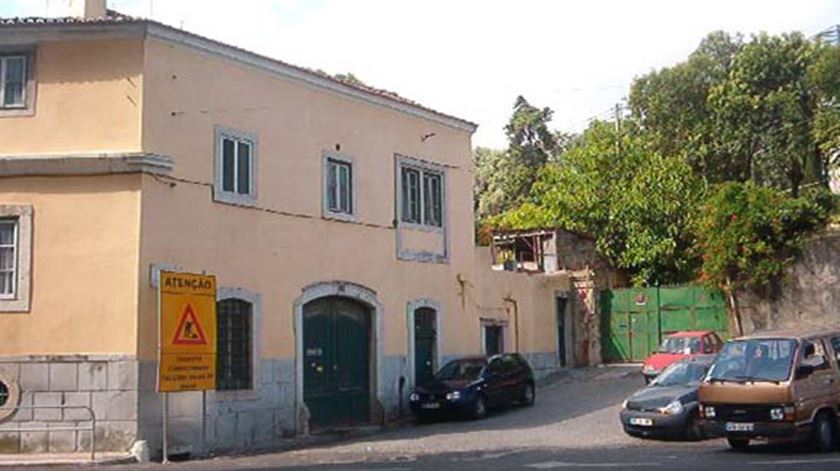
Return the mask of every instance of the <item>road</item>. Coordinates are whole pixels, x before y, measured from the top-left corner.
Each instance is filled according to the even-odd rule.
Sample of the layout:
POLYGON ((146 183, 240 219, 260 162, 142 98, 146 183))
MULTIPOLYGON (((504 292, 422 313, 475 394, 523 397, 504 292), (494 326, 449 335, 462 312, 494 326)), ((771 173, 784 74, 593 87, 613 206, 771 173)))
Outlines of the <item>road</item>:
POLYGON ((119 471, 150 470, 264 470, 269 469, 325 471, 375 471, 511 470, 594 469, 663 469, 698 470, 739 468, 743 471, 776 469, 795 470, 840 470, 840 453, 816 454, 799 448, 757 447, 746 453, 730 451, 723 440, 692 442, 642 440, 629 437, 622 432, 618 419, 620 405, 624 398, 643 384, 635 371, 619 368, 603 368, 583 371, 539 390, 536 406, 529 408, 514 408, 497 412, 482 421, 460 421, 409 426, 364 437, 297 451, 177 463, 164 468, 158 464, 118 466, 119 471))

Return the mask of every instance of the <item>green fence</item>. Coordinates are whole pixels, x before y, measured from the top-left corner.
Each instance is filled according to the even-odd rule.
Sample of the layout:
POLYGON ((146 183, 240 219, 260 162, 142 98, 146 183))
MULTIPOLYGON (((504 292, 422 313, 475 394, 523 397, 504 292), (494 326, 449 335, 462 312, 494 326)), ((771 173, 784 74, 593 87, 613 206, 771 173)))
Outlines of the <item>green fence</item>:
POLYGON ((714 330, 724 339, 729 338, 726 305, 723 293, 698 286, 684 287, 656 287, 652 288, 607 290, 601 292, 602 355, 605 362, 639 362, 656 350, 664 336, 674 332, 688 330, 714 330))

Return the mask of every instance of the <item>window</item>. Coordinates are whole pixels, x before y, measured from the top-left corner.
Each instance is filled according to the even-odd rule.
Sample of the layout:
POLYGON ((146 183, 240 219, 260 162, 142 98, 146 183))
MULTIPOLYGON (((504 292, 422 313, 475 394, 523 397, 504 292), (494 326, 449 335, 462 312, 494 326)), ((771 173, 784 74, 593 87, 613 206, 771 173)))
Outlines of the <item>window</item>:
POLYGON ((6 384, 1 381, 0 382, 0 407, 2 407, 8 402, 9 394, 10 396, 9 389, 6 385, 6 384))
POLYGON ((353 189, 353 175, 352 162, 345 158, 331 157, 327 157, 325 169, 325 212, 335 215, 353 215, 354 211, 353 189))
POLYGON ((18 219, 0 219, 0 299, 12 299, 16 298, 18 265, 17 261, 18 253, 18 219))
POLYGON ((840 366, 840 337, 835 337, 831 339, 831 341, 832 347, 834 351, 835 357, 838 363, 838 366, 840 366))
POLYGON ((7 56, 0 56, 0 107, 5 108, 22 108, 26 107, 27 70, 27 57, 23 55, 9 55, 7 56))
POLYGON ((504 330, 502 325, 484 325, 485 354, 489 356, 498 354, 504 352, 504 330))
POLYGON ((28 312, 30 308, 30 299, 32 239, 32 227, 33 207, 28 205, 0 205, 0 313, 7 312, 28 312))
POLYGON ((252 338, 253 304, 240 299, 233 298, 221 300, 217 304, 217 390, 224 391, 253 389, 253 357, 252 338))
POLYGON ((214 190, 215 200, 236 204, 254 204, 256 197, 256 185, 255 181, 256 169, 256 139, 246 134, 224 129, 217 129, 217 146, 216 179, 214 190))
POLYGON ((443 227, 443 173, 431 170, 416 168, 411 166, 401 166, 401 220, 406 223, 417 224, 434 227, 443 227))

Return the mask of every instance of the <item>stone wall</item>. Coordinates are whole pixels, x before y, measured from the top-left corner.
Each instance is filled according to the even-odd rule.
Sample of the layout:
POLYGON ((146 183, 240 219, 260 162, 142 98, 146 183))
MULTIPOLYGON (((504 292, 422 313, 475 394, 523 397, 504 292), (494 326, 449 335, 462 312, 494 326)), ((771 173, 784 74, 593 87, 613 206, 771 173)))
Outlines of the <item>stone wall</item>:
MULTIPOLYGON (((68 356, 26 356, 0 357, 0 376, 4 382, 13 383, 19 391, 19 397, 12 397, 6 407, 59 406, 88 406, 96 415, 96 451, 113 451, 128 450, 135 440, 137 432, 137 409, 138 362, 131 357, 114 355, 72 355, 68 356)), ((91 431, 65 430, 74 427, 90 428, 89 413, 82 409, 34 409, 18 408, 16 412, 0 421, 0 453, 78 452, 91 450, 91 431), (54 431, 27 431, 28 429, 50 428, 61 429, 54 431)))
POLYGON ((816 327, 840 324, 840 229, 835 228, 825 234, 814 238, 807 243, 800 257, 786 271, 782 281, 762 294, 750 293, 740 293, 738 299, 744 331, 748 334, 757 331, 796 328, 811 326, 816 327))

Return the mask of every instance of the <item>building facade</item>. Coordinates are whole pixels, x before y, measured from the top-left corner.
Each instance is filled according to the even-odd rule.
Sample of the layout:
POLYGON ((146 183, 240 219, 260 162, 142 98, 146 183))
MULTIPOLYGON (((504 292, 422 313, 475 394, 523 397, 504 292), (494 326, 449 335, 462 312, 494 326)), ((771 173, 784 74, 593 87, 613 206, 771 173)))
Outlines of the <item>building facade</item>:
POLYGON ((347 83, 154 22, 101 12, 105 2, 84 2, 98 8, 84 18, 6 20, 0 23, 0 354, 0 452, 80 451, 90 448, 90 432, 64 429, 87 420, 84 409, 56 409, 52 406, 84 406, 96 413, 98 449, 126 450, 138 439, 160 449, 162 397, 156 390, 157 350, 157 286, 160 269, 213 274, 217 277, 218 361, 216 391, 172 394, 169 399, 170 441, 176 450, 193 452, 264 447, 309 431, 382 423, 406 413, 409 389, 450 357, 506 350, 523 351, 542 377, 555 371, 566 356, 558 328, 572 312, 565 301, 571 288, 569 276, 491 272, 489 252, 474 245, 471 138, 475 125, 380 90, 347 83), (32 425, 61 431, 27 431, 32 425))

